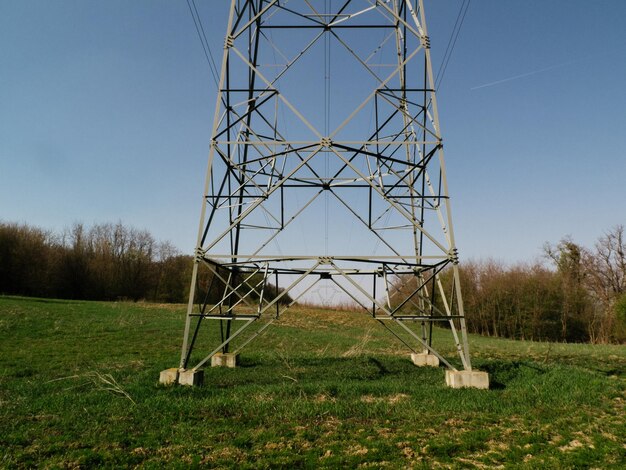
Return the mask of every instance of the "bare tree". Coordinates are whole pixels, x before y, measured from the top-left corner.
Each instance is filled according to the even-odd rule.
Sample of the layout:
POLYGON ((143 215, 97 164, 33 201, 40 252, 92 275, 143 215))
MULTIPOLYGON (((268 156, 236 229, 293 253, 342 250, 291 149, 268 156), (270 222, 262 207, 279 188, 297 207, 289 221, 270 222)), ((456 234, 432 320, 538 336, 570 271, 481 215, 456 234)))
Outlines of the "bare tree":
MULTIPOLYGON (((588 273, 589 254, 587 250, 574 242, 570 237, 564 237, 555 247, 547 243, 544 247, 544 251, 547 257, 553 261, 559 274, 563 295, 563 300, 560 317, 561 329, 561 340, 569 340, 572 336, 568 330, 572 323, 579 327, 585 323, 585 317, 589 315, 590 306, 586 289, 584 284, 588 273)), ((581 332, 577 332, 573 336, 581 336, 581 332)))
POLYGON ((589 254, 587 265, 588 269, 588 276, 587 285, 598 306, 593 323, 594 336, 598 342, 624 341, 624 337, 616 337, 617 329, 621 329, 624 325, 617 325, 618 318, 617 314, 618 302, 626 291, 626 241, 624 237, 624 228, 621 224, 606 232, 598 241, 593 252, 589 254))

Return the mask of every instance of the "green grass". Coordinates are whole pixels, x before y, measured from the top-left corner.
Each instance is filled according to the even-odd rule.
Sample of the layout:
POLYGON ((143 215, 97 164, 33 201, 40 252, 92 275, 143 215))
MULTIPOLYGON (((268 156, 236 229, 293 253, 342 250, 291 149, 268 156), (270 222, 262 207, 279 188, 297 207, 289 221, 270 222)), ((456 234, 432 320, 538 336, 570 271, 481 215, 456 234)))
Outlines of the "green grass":
MULTIPOLYGON (((502 466, 528 468, 624 468, 626 464, 626 347, 535 343, 477 337, 471 339, 475 367, 489 372, 493 387, 490 391, 446 389, 443 369, 415 368, 397 342, 366 316, 348 312, 336 313, 310 309, 292 311, 243 351, 239 369, 206 369, 204 388, 164 387, 157 384, 160 370, 177 366, 184 319, 184 307, 141 304, 65 301, 0 297, 0 468, 46 467, 61 468, 115 467, 308 468, 477 468, 502 466)), ((443 342, 449 333, 437 329, 435 341, 443 342)), ((452 345, 444 342, 441 350, 452 357, 452 345)))

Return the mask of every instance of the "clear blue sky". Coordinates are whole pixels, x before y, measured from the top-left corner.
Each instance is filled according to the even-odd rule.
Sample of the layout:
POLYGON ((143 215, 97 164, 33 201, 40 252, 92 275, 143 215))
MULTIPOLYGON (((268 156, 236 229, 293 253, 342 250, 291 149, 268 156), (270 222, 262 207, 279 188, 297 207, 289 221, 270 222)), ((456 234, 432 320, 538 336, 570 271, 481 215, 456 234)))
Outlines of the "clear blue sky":
MULTIPOLYGON (((213 111, 215 89, 185 0, 91 1, 6 1, 0 1, 0 220, 26 223, 58 231, 78 221, 88 224, 118 220, 149 231, 159 240, 169 240, 186 253, 194 248, 213 111)), ((626 2, 619 0, 588 2, 580 0, 557 1, 473 0, 440 90, 439 100, 457 241, 463 259, 492 256, 512 263, 539 257, 544 241, 555 242, 567 234, 588 247, 613 224, 626 224, 626 46, 626 2)), ((461 0, 426 1, 433 55, 438 67, 460 6, 461 0)), ((227 12, 227 0, 196 0, 214 53, 221 52, 227 12)))

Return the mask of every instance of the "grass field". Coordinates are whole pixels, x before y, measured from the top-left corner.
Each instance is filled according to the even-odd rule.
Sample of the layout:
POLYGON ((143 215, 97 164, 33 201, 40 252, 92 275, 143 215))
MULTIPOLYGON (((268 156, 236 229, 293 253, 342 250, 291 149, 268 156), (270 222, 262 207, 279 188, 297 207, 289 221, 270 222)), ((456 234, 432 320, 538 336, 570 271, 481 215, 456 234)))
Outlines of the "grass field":
MULTIPOLYGON (((489 372, 493 386, 490 391, 446 389, 443 369, 415 368, 394 338, 363 314, 308 309, 291 311, 244 351, 239 369, 206 369, 204 388, 164 387, 158 384, 159 371, 178 364, 185 308, 144 304, 87 302, 0 297, 0 468, 46 467, 63 468, 115 467, 306 468, 482 468, 489 467, 552 468, 626 468, 626 347, 536 343, 471 337, 474 367, 489 372)), ((441 348, 450 355, 452 345, 441 348)))

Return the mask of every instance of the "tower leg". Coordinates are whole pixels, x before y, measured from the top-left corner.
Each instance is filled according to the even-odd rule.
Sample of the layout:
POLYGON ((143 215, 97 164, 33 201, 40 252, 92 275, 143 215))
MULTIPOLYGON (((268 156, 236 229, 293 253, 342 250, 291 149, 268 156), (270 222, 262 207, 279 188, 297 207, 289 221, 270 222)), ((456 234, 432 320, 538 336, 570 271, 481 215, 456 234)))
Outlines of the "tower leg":
POLYGON ((193 386, 202 386, 203 382, 204 375, 204 371, 202 369, 196 370, 191 369, 189 370, 184 370, 179 372, 179 376, 178 383, 182 385, 193 386))
POLYGON ((425 367, 423 366, 432 367, 439 367, 440 363, 439 358, 433 354, 429 354, 427 351, 423 353, 411 353, 410 357, 413 364, 419 367, 425 367))
POLYGON ((445 376, 446 386, 453 388, 466 388, 489 389, 489 377, 487 372, 472 370, 446 370, 445 376))
POLYGON ((235 368, 238 360, 239 354, 233 353, 220 353, 218 352, 211 357, 211 367, 222 367, 235 368))
POLYGON ((170 368, 160 372, 159 382, 164 385, 170 385, 174 384, 178 381, 179 375, 179 369, 175 368, 170 368))

